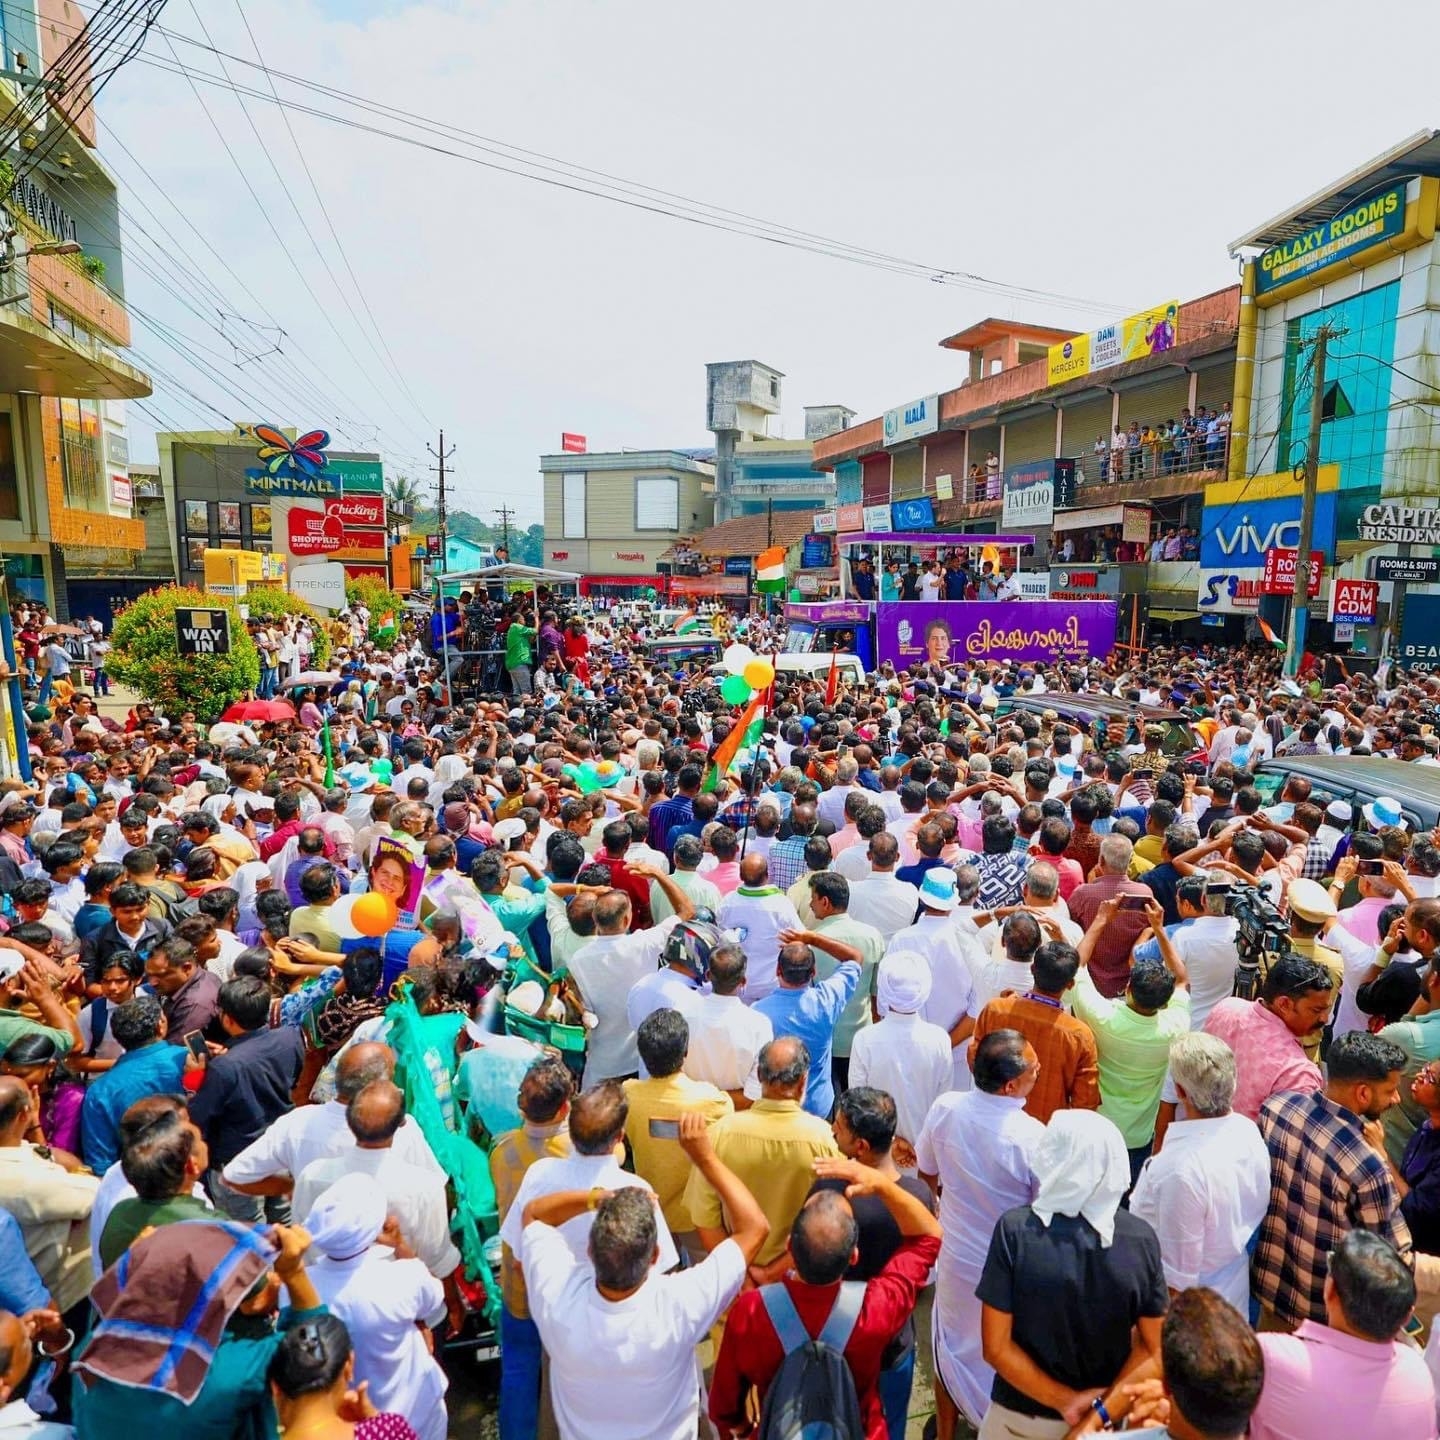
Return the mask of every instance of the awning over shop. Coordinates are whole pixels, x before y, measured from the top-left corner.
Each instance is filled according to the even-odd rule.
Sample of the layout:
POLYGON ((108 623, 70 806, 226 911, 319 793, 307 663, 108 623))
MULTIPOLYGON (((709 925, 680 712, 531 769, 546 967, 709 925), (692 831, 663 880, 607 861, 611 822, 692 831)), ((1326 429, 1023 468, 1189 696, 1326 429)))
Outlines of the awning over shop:
POLYGON ((968 546, 977 547, 989 545, 1009 548, 1034 545, 1035 537, 1029 534, 1000 534, 929 532, 878 532, 864 531, 839 535, 838 539, 842 546, 865 544, 956 547, 968 546))
POLYGON ((1124 527, 1126 512, 1144 512, 1147 519, 1152 507, 1142 503, 1123 503, 1113 505, 1083 509, 1057 511, 1051 528, 1055 532, 1096 528, 1116 525, 1124 527))

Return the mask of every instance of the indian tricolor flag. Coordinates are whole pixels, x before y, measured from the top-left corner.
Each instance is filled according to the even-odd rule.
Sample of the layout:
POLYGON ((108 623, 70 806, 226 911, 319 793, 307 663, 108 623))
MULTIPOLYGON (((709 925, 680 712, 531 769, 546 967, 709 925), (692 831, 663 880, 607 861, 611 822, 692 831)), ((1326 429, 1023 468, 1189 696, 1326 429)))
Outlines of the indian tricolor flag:
POLYGON ((756 566, 756 589, 762 593, 774 593, 783 591, 785 586, 785 575, 784 570, 786 550, 784 546, 772 546, 757 557, 756 566))
POLYGON ((678 617, 673 623, 672 630, 677 636, 691 633, 701 628, 701 619, 694 610, 690 610, 678 617))
POLYGON ((1287 642, 1278 636, 1271 626, 1262 618, 1257 617, 1257 623, 1262 634, 1267 641, 1278 648, 1287 649, 1287 642))

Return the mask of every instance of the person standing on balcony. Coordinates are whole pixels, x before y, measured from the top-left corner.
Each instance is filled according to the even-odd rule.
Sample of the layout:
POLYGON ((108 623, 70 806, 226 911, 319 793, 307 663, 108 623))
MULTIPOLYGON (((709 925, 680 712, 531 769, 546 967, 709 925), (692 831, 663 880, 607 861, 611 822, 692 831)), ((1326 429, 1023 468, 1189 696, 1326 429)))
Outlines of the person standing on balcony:
POLYGON ((1109 480, 1110 466, 1110 448, 1102 434, 1098 434, 1092 448, 1098 469, 1098 478, 1101 483, 1105 483, 1109 480))
POLYGON ((1127 439, 1125 429, 1118 422, 1114 428, 1111 444, 1111 480, 1117 483, 1124 479, 1127 447, 1127 439))
POLYGON ((986 499, 1001 499, 1001 485, 1000 464, 999 457, 992 451, 987 454, 985 465, 986 485, 986 499))
POLYGON ((1142 444, 1143 438, 1139 422, 1132 420, 1124 437, 1127 459, 1126 479, 1133 481, 1143 477, 1143 451, 1142 444))

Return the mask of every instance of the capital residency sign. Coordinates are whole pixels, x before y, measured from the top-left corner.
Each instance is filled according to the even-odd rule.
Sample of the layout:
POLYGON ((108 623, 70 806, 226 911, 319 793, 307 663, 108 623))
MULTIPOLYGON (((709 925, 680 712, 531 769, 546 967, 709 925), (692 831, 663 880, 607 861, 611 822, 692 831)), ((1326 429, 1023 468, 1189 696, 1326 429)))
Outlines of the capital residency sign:
MULTIPOLYGON (((1275 549, 1298 549, 1301 505, 1300 483, 1288 472, 1239 480, 1218 482, 1205 487, 1205 506, 1202 519, 1200 563, 1203 569, 1215 571, 1259 570, 1264 568, 1266 552, 1275 549)), ((1333 464, 1320 466, 1311 542, 1313 548, 1333 556, 1336 537, 1339 466, 1333 464)))
POLYGON ((1117 606, 1112 599, 1079 605, 1045 600, 989 602, 895 602, 877 606, 878 655, 901 671, 916 663, 946 665, 980 661, 1030 661, 1081 660, 1106 657, 1114 647, 1117 606))

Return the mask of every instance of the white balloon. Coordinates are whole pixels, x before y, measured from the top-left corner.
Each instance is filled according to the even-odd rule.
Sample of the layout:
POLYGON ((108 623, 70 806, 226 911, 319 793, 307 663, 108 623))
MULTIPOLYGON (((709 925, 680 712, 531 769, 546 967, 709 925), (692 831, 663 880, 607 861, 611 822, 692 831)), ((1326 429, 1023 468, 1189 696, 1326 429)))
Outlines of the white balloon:
POLYGON ((748 646, 736 643, 726 648, 722 655, 722 661, 728 673, 735 675, 742 675, 747 665, 759 657, 748 646))
POLYGON ((355 892, 338 898, 328 910, 327 917, 333 930, 343 939, 360 939, 360 931, 355 927, 351 914, 355 903, 359 896, 355 892))

